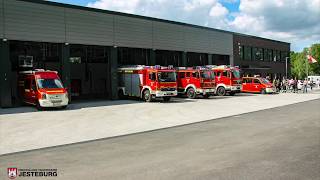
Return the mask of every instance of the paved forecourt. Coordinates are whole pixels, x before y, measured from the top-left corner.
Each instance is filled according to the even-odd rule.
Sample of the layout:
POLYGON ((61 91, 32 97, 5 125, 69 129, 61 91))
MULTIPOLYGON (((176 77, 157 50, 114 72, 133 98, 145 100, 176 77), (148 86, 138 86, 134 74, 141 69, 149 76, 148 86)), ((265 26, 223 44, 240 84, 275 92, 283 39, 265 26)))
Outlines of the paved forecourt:
POLYGON ((246 113, 312 100, 320 98, 320 91, 307 94, 294 94, 290 93, 286 94, 264 95, 240 94, 233 97, 213 97, 209 99, 196 99, 194 100, 179 98, 174 99, 173 102, 165 103, 156 102, 154 103, 144 103, 140 101, 127 100, 119 101, 103 101, 99 102, 71 104, 68 110, 36 112, 33 107, 26 107, 0 110, 0 155, 23 151, 86 141, 129 134, 170 127, 203 121, 246 113))

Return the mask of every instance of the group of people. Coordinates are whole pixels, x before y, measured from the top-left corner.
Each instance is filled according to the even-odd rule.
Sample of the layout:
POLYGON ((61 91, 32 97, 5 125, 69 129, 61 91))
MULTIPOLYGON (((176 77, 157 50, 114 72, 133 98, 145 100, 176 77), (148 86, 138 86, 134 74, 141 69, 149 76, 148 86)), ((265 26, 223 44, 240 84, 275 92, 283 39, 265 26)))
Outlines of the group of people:
POLYGON ((315 87, 320 88, 320 79, 315 80, 317 81, 312 80, 308 80, 307 78, 303 80, 299 80, 296 78, 292 79, 294 78, 289 79, 283 78, 282 80, 278 79, 275 78, 272 82, 274 87, 275 87, 277 92, 285 92, 283 93, 289 92, 298 93, 299 90, 302 90, 304 94, 308 92, 308 86, 312 90, 314 86, 315 87))

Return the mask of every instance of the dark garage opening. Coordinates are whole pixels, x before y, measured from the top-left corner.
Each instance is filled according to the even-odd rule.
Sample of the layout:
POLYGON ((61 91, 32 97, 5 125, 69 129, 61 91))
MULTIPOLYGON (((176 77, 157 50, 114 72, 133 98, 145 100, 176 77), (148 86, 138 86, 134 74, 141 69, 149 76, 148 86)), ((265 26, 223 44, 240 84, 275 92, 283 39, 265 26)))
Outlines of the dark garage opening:
POLYGON ((182 58, 182 52, 176 51, 157 50, 156 50, 155 52, 156 54, 156 65, 166 66, 171 65, 175 66, 176 67, 181 66, 182 58))
POLYGON ((213 64, 216 65, 230 65, 229 55, 225 55, 213 54, 212 56, 213 60, 213 64))
POLYGON ((71 86, 71 95, 73 100, 84 99, 97 99, 95 98, 104 99, 109 99, 111 94, 110 93, 110 78, 109 76, 110 72, 109 67, 110 51, 110 47, 87 45, 70 45, 71 86))
POLYGON ((30 66, 27 68, 19 66, 25 59, 32 59, 33 63, 32 62, 33 69, 41 69, 58 71, 60 77, 62 72, 61 65, 61 61, 62 57, 61 53, 62 45, 57 43, 38 42, 22 41, 10 41, 9 51, 9 55, 11 63, 12 73, 11 91, 12 97, 12 101, 13 105, 20 105, 21 103, 20 99, 18 95, 17 87, 17 83, 18 75, 19 71, 27 70, 31 70, 30 66))
POLYGON ((118 64, 119 66, 124 65, 147 65, 149 61, 150 55, 150 51, 149 49, 133 48, 122 47, 118 47, 118 64))
POLYGON ((188 52, 187 55, 187 66, 191 66, 189 67, 196 66, 201 66, 208 65, 208 55, 204 53, 196 53, 188 52))

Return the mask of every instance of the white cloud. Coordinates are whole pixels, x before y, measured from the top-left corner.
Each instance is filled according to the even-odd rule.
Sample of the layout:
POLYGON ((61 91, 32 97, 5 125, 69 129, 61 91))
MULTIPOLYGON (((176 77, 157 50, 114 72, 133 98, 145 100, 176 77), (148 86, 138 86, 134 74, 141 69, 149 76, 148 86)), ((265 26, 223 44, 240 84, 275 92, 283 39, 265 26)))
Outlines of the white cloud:
POLYGON ((116 10, 127 13, 134 13, 137 8, 138 8, 138 3, 139 5, 140 0, 130 0, 130 3, 127 2, 129 1, 121 0, 104 0, 102 1, 97 1, 93 3, 88 3, 89 8, 90 7, 102 9, 115 10, 116 10))
POLYGON ((209 15, 213 17, 225 17, 228 13, 228 12, 227 8, 226 8, 219 3, 216 3, 211 9, 209 15))
POLYGON ((320 42, 320 0, 241 0, 240 1, 239 12, 229 12, 227 8, 223 6, 223 3, 236 3, 240 0, 131 0, 98 0, 87 5, 91 7, 99 8, 154 17, 200 25, 228 30, 280 40, 292 43, 293 50, 301 50, 305 44, 310 44, 316 42, 320 42))
POLYGON ((291 42, 293 50, 302 50, 303 46, 308 42, 311 44, 315 42, 320 42, 320 0, 308 0, 310 1, 294 0, 241 0, 239 8, 240 12, 235 17, 234 21, 229 22, 229 28, 242 32, 274 39, 291 42))

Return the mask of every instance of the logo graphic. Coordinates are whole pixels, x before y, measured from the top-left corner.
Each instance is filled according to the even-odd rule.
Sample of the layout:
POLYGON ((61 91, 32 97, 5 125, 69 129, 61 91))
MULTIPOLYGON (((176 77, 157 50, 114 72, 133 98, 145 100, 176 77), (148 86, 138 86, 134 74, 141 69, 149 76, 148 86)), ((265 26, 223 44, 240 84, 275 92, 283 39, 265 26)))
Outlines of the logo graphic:
POLYGON ((17 168, 7 168, 8 176, 10 179, 15 179, 17 176, 18 172, 17 168))

